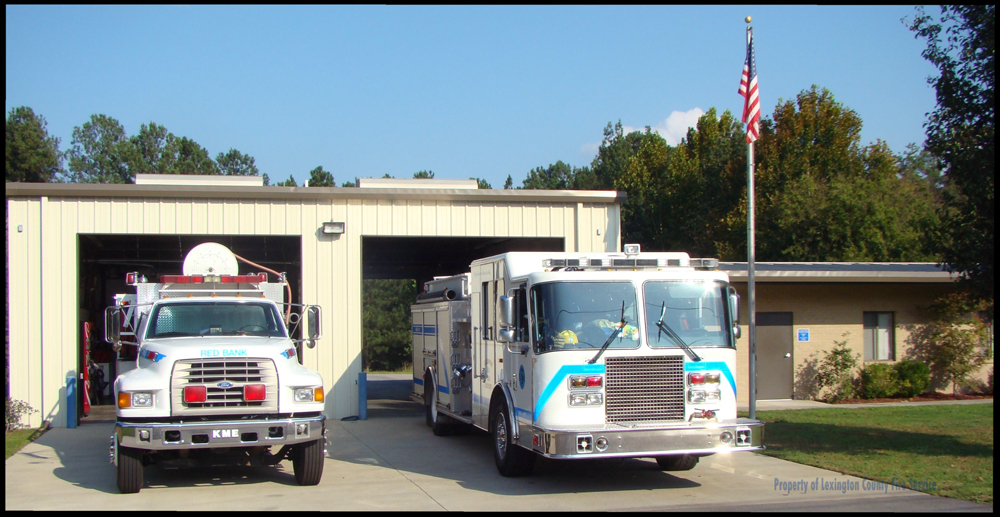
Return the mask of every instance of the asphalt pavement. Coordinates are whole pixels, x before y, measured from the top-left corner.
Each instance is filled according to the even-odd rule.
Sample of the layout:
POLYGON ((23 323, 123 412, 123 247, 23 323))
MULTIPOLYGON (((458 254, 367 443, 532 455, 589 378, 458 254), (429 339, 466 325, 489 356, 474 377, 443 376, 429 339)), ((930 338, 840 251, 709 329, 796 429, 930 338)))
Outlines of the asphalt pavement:
MULTIPOLYGON (((661 473, 652 459, 558 461, 540 458, 530 478, 503 478, 494 467, 488 434, 476 431, 464 436, 435 437, 424 424, 422 406, 409 400, 410 376, 369 374, 367 421, 328 421, 330 444, 321 483, 310 488, 296 485, 289 460, 276 467, 242 467, 168 470, 155 465, 145 468, 145 485, 139 494, 121 495, 116 488, 114 466, 108 463, 108 438, 114 426, 95 412, 96 422, 88 422, 75 429, 53 428, 5 462, 5 510, 305 510, 500 511, 504 510, 661 511, 977 511, 992 512, 992 507, 869 482, 862 479, 749 452, 706 457, 690 472, 661 473)), ((760 403, 758 409, 776 409, 760 403)))

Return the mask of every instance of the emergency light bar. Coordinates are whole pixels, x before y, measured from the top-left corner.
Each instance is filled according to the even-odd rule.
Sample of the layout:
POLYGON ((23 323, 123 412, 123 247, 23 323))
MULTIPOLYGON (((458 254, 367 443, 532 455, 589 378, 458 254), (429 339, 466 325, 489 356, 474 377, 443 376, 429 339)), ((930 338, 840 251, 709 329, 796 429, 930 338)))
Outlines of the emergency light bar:
POLYGON ((212 283, 230 284, 245 283, 256 283, 267 282, 268 278, 266 273, 256 273, 258 274, 240 275, 161 275, 160 279, 161 283, 189 283, 193 284, 212 283))
POLYGON ((575 258, 571 259, 561 258, 542 259, 542 268, 598 268, 602 269, 623 268, 652 268, 675 267, 692 267, 698 269, 713 270, 718 268, 718 259, 712 258, 692 258, 687 265, 679 258, 646 258, 630 257, 628 258, 575 258))

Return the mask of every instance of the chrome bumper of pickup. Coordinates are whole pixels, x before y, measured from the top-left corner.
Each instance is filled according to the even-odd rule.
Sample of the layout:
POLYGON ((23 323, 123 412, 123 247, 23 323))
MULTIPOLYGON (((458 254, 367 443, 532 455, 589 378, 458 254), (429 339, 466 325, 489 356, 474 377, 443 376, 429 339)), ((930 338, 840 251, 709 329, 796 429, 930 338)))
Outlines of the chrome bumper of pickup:
POLYGON ((325 416, 320 415, 315 417, 268 420, 243 420, 189 423, 136 423, 116 422, 115 435, 119 446, 150 450, 169 450, 207 448, 283 445, 306 442, 324 438, 325 416))

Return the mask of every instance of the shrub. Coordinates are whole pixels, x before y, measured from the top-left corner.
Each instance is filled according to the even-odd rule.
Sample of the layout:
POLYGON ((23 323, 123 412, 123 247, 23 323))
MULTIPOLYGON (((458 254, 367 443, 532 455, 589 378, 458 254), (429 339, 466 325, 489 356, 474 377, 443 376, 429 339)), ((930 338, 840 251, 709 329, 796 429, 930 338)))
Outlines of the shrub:
POLYGON ((891 364, 883 363, 874 363, 866 366, 861 373, 861 396, 866 399, 885 398, 892 397, 897 393, 898 387, 898 382, 895 371, 891 364))
POLYGON ((22 417, 39 411, 22 401, 9 398, 6 399, 6 420, 5 425, 7 433, 20 428, 28 426, 20 421, 22 417))
POLYGON ((830 388, 830 394, 827 400, 834 401, 853 398, 855 393, 854 378, 853 373, 858 364, 861 354, 854 353, 847 345, 847 337, 849 333, 844 333, 844 341, 835 341, 836 346, 823 358, 819 365, 816 377, 820 388, 830 388))
POLYGON ((919 361, 911 360, 906 360, 896 363, 893 367, 898 382, 897 387, 897 394, 902 397, 909 398, 916 396, 926 391, 930 384, 930 369, 927 364, 919 361))
POLYGON ((926 325, 918 326, 915 331, 915 349, 921 351, 937 381, 952 384, 953 394, 957 393, 958 387, 969 387, 974 383, 970 377, 991 357, 991 331, 986 314, 987 305, 985 301, 975 301, 963 293, 954 293, 940 297, 929 309, 936 316, 926 325))

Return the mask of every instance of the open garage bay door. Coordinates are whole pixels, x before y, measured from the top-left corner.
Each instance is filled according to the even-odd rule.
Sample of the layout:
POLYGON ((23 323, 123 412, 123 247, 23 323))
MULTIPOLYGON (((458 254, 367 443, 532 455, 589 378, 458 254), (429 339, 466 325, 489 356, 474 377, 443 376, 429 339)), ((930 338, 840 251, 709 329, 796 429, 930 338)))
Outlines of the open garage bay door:
POLYGON ((416 279, 418 288, 435 276, 446 276, 468 272, 472 260, 512 251, 564 251, 564 238, 529 238, 525 237, 511 238, 483 237, 362 237, 363 279, 416 279))
MULTIPOLYGON (((80 372, 88 367, 84 346, 84 323, 90 323, 89 358, 102 370, 103 382, 110 384, 117 375, 116 356, 108 343, 103 341, 104 331, 103 310, 114 303, 114 294, 134 292, 134 288, 126 285, 124 276, 129 272, 137 272, 156 282, 162 274, 180 274, 187 252, 195 246, 205 242, 214 242, 224 245, 241 257, 272 270, 286 273, 292 292, 292 302, 301 304, 301 236, 190 235, 78 234, 79 281, 78 286, 79 344, 80 372)), ((92 379, 90 398, 92 405, 112 404, 111 389, 92 379)), ((239 269, 240 273, 262 272, 259 268, 240 262, 239 269)), ((77 416, 83 413, 83 390, 78 390, 79 398, 77 416)))

